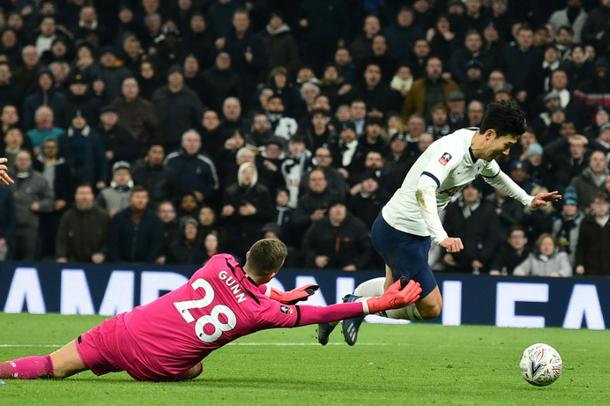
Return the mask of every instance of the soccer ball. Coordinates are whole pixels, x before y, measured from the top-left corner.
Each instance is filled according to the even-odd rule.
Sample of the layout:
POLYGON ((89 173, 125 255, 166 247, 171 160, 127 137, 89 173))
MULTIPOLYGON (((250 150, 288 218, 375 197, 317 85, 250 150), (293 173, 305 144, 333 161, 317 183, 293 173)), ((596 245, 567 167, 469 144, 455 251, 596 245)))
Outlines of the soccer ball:
POLYGON ((527 382, 535 386, 547 386, 554 382, 560 377, 562 369, 562 361, 558 352, 552 347, 543 343, 536 343, 526 348, 522 355, 520 363, 521 375, 527 382))

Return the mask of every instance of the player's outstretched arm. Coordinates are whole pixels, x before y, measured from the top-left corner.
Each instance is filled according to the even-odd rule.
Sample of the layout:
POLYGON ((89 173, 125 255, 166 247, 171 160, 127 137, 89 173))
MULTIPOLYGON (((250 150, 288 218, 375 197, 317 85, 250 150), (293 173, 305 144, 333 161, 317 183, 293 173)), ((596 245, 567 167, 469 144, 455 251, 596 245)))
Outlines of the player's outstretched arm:
POLYGON ((392 284, 381 296, 370 298, 360 301, 332 305, 323 307, 309 306, 298 306, 300 312, 300 316, 297 326, 301 326, 320 323, 326 323, 360 316, 364 315, 377 313, 382 311, 404 307, 419 300, 421 292, 421 287, 419 283, 412 280, 405 284, 405 280, 401 279, 392 284))
POLYGON ((30 356, 4 362, 0 362, 0 379, 27 379, 50 378, 65 378, 89 369, 82 361, 76 347, 76 342, 73 340, 58 350, 49 355, 43 356, 30 356))
POLYGON ((503 192, 510 197, 520 202, 525 206, 531 207, 535 209, 539 208, 549 202, 555 202, 561 200, 562 196, 556 191, 544 193, 540 193, 535 196, 531 196, 518 185, 505 173, 497 167, 497 171, 495 175, 483 176, 484 180, 493 187, 503 192))

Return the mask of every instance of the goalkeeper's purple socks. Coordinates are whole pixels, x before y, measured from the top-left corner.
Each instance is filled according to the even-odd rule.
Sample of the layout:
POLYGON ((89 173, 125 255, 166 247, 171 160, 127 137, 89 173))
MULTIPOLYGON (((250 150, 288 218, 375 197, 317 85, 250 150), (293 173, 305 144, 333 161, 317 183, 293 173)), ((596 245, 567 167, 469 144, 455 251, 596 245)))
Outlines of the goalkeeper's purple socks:
POLYGON ((0 362, 0 378, 5 379, 11 378, 16 379, 53 378, 53 368, 50 356, 46 355, 47 356, 31 356, 17 359, 5 362, 0 362))

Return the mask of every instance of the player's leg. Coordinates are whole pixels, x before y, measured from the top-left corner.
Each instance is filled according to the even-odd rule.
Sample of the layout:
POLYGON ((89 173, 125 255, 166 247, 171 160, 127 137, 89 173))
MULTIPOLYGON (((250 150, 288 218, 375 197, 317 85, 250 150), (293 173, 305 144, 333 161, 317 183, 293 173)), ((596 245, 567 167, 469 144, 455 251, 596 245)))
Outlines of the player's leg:
MULTIPOLYGON (((434 281, 434 288, 424 297, 415 303, 400 309, 394 309, 386 311, 387 317, 395 319, 417 320, 428 319, 433 319, 439 316, 442 309, 442 296, 435 280, 434 281)), ((386 272, 385 289, 394 282, 393 272, 390 268, 386 266, 386 272)), ((431 272, 424 271, 427 280, 424 285, 431 286, 432 284, 430 277, 434 278, 431 272)), ((423 275, 419 275, 421 280, 423 275)))
MULTIPOLYGON (((357 286, 352 295, 347 295, 344 297, 344 301, 354 301, 361 297, 371 297, 383 295, 385 278, 381 277, 368 280, 357 286)), ((323 345, 327 344, 330 335, 339 322, 333 322, 329 323, 323 323, 319 324, 317 330, 316 330, 318 342, 323 345)), ((357 325, 356 329, 362 321, 364 319, 360 317, 353 320, 357 325)))
POLYGON ((194 379, 200 375, 203 371, 203 366, 201 362, 195 365, 191 368, 182 376, 177 378, 176 381, 190 380, 194 379))
POLYGON ((53 367, 53 378, 65 378, 89 369, 83 362, 77 349, 76 340, 73 340, 50 355, 51 360, 53 367))
POLYGON ((18 379, 59 378, 64 378, 82 371, 88 369, 82 361, 76 349, 75 340, 49 355, 41 356, 30 356, 0 363, 0 378, 7 379, 11 378, 18 379))

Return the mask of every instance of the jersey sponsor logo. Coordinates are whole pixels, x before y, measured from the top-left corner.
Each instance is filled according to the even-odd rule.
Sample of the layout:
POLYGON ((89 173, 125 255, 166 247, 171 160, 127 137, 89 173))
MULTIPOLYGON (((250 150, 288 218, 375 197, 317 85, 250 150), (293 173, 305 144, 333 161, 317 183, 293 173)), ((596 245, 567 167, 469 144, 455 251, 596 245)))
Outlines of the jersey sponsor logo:
POLYGON ((440 164, 444 166, 451 160, 452 156, 447 152, 446 152, 442 154, 442 155, 438 160, 440 164))
POLYGON ((285 314, 292 314, 293 312, 292 308, 289 306, 285 305, 281 305, 280 307, 280 311, 285 314))

